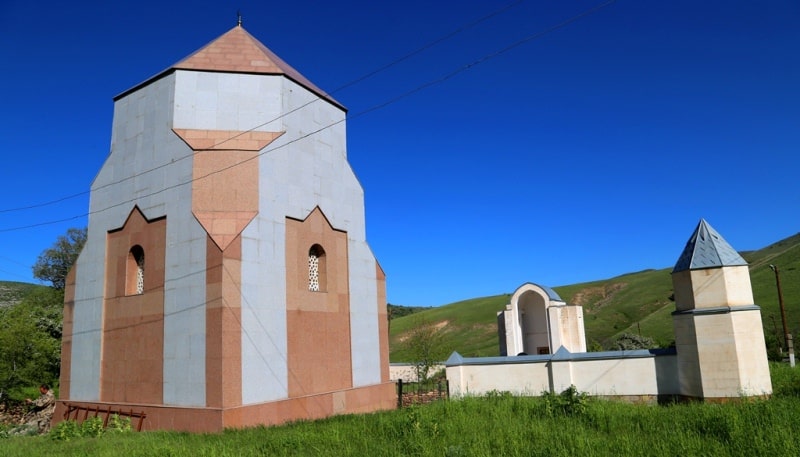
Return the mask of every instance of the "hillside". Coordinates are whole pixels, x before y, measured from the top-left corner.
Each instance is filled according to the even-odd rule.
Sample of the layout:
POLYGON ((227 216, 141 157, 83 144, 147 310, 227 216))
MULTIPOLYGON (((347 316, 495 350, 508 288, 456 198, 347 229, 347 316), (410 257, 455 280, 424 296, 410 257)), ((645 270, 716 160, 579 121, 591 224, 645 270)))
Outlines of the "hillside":
POLYGON ((26 295, 33 290, 42 286, 28 283, 16 282, 0 281, 0 307, 2 307, 16 304, 26 295))
MULTIPOLYGON (((589 348, 595 343, 607 347, 622 333, 640 333, 655 340, 661 346, 668 346, 674 339, 671 314, 673 310, 671 267, 657 270, 647 270, 623 275, 608 279, 553 288, 567 303, 583 305, 587 344, 589 348)), ((390 358, 392 362, 409 361, 404 344, 411 329, 418 325, 429 324, 439 329, 444 353, 455 350, 465 356, 490 356, 499 354, 496 320, 496 313, 504 308, 511 296, 506 294, 467 300, 421 311, 392 320, 390 328, 390 358)), ((782 340, 781 319, 777 295, 775 275, 768 265, 777 265, 780 272, 781 284, 790 334, 800 335, 800 233, 759 250, 740 253, 749 263, 755 302, 762 308, 762 319, 768 345, 775 346, 778 340, 782 340)))

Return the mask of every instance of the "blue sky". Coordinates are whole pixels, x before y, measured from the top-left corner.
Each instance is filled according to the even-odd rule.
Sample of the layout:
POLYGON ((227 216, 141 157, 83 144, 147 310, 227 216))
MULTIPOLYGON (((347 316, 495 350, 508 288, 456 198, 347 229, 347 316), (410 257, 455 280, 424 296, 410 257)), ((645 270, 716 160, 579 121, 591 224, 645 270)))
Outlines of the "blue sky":
POLYGON ((428 306, 508 292, 527 281, 554 287, 674 264, 701 216, 739 250, 755 250, 800 231, 800 5, 795 1, 617 1, 540 36, 557 25, 604 3, 587 1, 420 1, 262 2, 89 1, 76 3, 4 0, 0 5, 0 93, 4 150, 0 199, 0 280, 34 282, 29 266, 68 227, 86 225, 89 185, 109 152, 112 97, 172 65, 234 26, 239 8, 247 31, 349 109, 348 157, 365 190, 368 241, 387 274, 388 300, 394 304, 428 306), (336 89, 450 34, 447 39, 341 91, 336 89), (375 111, 364 112, 423 86, 416 92, 375 111), (17 210, 77 194, 59 203, 17 210), (426 87, 460 69, 453 77, 426 87))

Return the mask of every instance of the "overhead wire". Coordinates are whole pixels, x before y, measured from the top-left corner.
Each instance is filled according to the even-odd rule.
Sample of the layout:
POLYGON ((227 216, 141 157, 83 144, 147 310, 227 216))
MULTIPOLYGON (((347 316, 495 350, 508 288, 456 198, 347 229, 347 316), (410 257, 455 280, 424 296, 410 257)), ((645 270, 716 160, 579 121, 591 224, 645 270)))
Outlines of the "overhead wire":
MULTIPOLYGON (((485 55, 442 76, 419 85, 414 88, 359 112, 288 141, 272 148, 267 147, 264 151, 238 162, 198 177, 194 177, 186 181, 175 184, 153 192, 135 197, 106 207, 71 217, 14 227, 0 229, 0 233, 22 230, 69 221, 93 215, 130 203, 165 192, 225 171, 260 157, 266 154, 285 147, 349 120, 353 120, 372 112, 379 110, 430 87, 440 84, 463 72, 473 68, 524 44, 553 32, 582 18, 592 14, 614 3, 617 0, 608 0, 543 30, 526 36, 496 51, 485 55)), ((251 129, 251 131, 273 122, 272 120, 251 129)), ((221 144, 232 139, 228 138, 217 144, 221 144)), ((175 163, 171 162, 158 167, 163 167, 175 163)), ((191 154, 180 158, 181 159, 192 156, 191 154)), ((232 138, 246 133, 242 132, 232 138)), ((132 178, 130 177, 118 182, 132 178)), ((313 102, 308 102, 305 106, 313 102)))
MULTIPOLYGON (((535 34, 530 35, 499 50, 484 56, 436 79, 423 84, 384 102, 373 106, 354 115, 349 119, 354 119, 387 106, 427 88, 443 82, 462 72, 474 67, 532 40, 547 34, 613 3, 616 0, 610 0, 604 3, 535 34)), ((8 229, 2 229, 0 232, 5 232, 66 221, 103 211, 175 188, 226 170, 303 139, 339 124, 347 120, 345 118, 308 133, 277 147, 266 150, 253 157, 197 178, 165 188, 161 190, 82 215, 56 221, 8 229)), ((288 379, 284 380, 274 370, 272 365, 244 326, 241 318, 232 313, 244 335, 277 382, 288 392, 288 379)), ((286 355, 280 349, 255 312, 253 317, 286 366, 287 376, 298 378, 292 371, 286 355)), ((223 263, 222 268, 233 284, 237 287, 239 295, 248 307, 252 307, 243 293, 235 277, 223 263)), ((185 312, 205 306, 204 302, 164 314, 164 317, 185 312)), ((182 279, 201 273, 206 270, 199 270, 179 277, 165 280, 165 283, 182 279)), ((71 336, 98 331, 106 331, 101 328, 75 332, 71 336)), ((229 311, 233 311, 233 306, 222 296, 223 306, 227 307, 229 311)), ((86 301, 104 298, 103 297, 85 298, 80 301, 86 301)), ((308 413, 308 408, 300 401, 300 406, 308 413)), ((135 326, 147 324, 141 321, 130 325, 135 326)), ((66 197, 57 201, 61 201, 71 197, 66 197)), ((323 400, 319 397, 318 402, 323 400)))
MULTIPOLYGON (((403 62, 480 24, 521 4, 524 0, 516 0, 508 4, 454 30, 392 61, 350 81, 326 94, 332 95, 366 80, 403 62)), ((0 214, 34 209, 53 205, 58 203, 89 194, 92 190, 97 191, 144 175, 153 172, 177 162, 193 156, 193 152, 171 161, 100 186, 96 188, 60 197, 49 201, 11 208, 0 209, 0 214)), ((214 144, 213 147, 220 146, 243 135, 281 119, 321 100, 317 97, 310 101, 256 126, 233 135, 214 144)), ((55 221, 51 223, 63 222, 86 216, 82 215, 71 218, 55 221)))
MULTIPOLYGON (((244 316, 237 316, 232 304, 228 302, 224 293, 220 298, 223 305, 230 313, 257 356, 267 368, 271 376, 288 395, 289 389, 288 381, 293 378, 302 389, 301 377, 291 368, 287 355, 275 341, 256 312, 251 313, 253 318, 286 368, 286 379, 279 374, 255 339, 243 324, 244 316)), ((162 321, 158 316, 149 316, 125 325, 118 325, 108 329, 104 324, 97 328, 86 328, 82 330, 74 331, 68 336, 73 339, 77 336, 88 335, 95 333, 106 334, 114 331, 135 329, 162 321)), ((162 309, 164 319, 186 313, 203 309, 208 305, 205 298, 202 302, 187 305, 175 310, 169 311, 162 309)), ((245 306, 244 309, 250 310, 255 310, 241 290, 241 284, 223 261, 222 269, 233 286, 235 287, 245 306)), ((162 289, 167 290, 167 285, 198 275, 205 274, 206 270, 202 269, 190 272, 175 278, 166 279, 162 289)), ((330 392, 306 392, 303 397, 307 398, 314 397, 319 406, 324 408, 322 395, 330 392)), ((75 303, 87 302, 106 299, 102 296, 98 296, 75 299, 75 303)), ((301 401, 299 406, 308 412, 308 407, 301 401)), ((150 293, 152 289, 144 292, 150 293)), ((238 309, 243 309, 241 305, 238 309)))
MULTIPOLYGON (((23 263, 11 258, 3 256, 0 256, 0 260, 10 262, 30 269, 30 265, 23 263)), ((8 271, 4 269, 0 269, 0 272, 20 278, 28 280, 29 278, 23 276, 18 273, 8 271)))
MULTIPOLYGON (((403 61, 408 59, 450 38, 475 25, 501 13, 520 3, 520 0, 508 5, 456 30, 445 36, 433 41, 414 51, 405 55, 398 59, 344 85, 336 89, 333 93, 337 92, 367 79, 398 64, 403 61)), ((288 392, 288 386, 285 381, 275 372, 272 365, 244 326, 240 318, 237 318, 235 313, 232 313, 233 317, 237 319, 239 326, 263 363, 267 366, 270 371, 273 378, 288 392)), ((254 314, 255 321, 267 336, 270 342, 286 366, 287 375, 296 379, 299 377, 292 371, 287 359, 264 326, 258 316, 254 314)), ((0 213, 30 209, 47 206, 54 204, 89 193, 89 191, 67 196, 54 200, 34 205, 11 209, 0 210, 0 213)), ((95 189, 96 190, 100 189, 126 181, 174 163, 174 162, 155 167, 138 174, 124 178, 118 181, 106 184, 95 189)), ((187 312, 205 306, 205 302, 164 313, 165 317, 179 313, 187 312)), ((315 99, 310 102, 303 105, 272 120, 251 129, 249 130, 254 130, 262 126, 270 123, 307 106, 320 99, 315 99)), ((50 222, 38 224, 32 224, 26 227, 27 228, 72 220, 87 216, 92 213, 85 214, 50 222)), ((290 141, 287 145, 308 137, 344 121, 344 118, 342 120, 290 141)), ((191 276, 202 273, 202 271, 197 271, 185 275, 179 278, 173 278, 167 282, 176 281, 191 276)), ((232 281, 239 289, 240 295, 247 304, 247 297, 241 294, 241 290, 236 281, 232 281)), ((223 296, 223 304, 231 311, 231 306, 223 296)), ((230 278, 233 279, 231 272, 223 265, 223 269, 230 278)), ((133 199, 113 206, 114 207, 137 200, 133 199)), ((148 323, 143 321, 132 325, 136 326, 148 323)), ((178 159, 179 160, 192 156, 192 153, 178 159)), ((83 332, 78 331, 71 335, 73 337, 83 332)), ((189 181, 171 187, 176 187, 191 182, 189 181)), ((4 233, 11 230, 3 229, 4 233)), ((301 404, 302 407, 307 410, 306 406, 301 404)), ((224 171, 223 169, 216 172, 224 171)), ((162 189, 165 191, 170 189, 162 189)))

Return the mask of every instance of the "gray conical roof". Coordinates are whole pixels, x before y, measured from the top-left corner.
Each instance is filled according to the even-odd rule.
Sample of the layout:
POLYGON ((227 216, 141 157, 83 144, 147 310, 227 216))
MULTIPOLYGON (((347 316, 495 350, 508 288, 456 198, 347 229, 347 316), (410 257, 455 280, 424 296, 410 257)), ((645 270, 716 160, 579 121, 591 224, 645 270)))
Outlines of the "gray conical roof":
POLYGON ((747 265, 747 263, 734 248, 729 245, 705 220, 701 219, 693 234, 688 241, 681 255, 674 268, 672 273, 688 270, 694 270, 727 266, 738 266, 747 265))

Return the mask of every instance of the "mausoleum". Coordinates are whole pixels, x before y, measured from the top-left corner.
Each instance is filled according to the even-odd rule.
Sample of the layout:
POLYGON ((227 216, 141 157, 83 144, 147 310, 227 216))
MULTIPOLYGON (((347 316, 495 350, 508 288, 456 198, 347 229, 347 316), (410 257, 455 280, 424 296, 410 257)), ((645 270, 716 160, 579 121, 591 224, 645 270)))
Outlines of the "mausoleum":
POLYGON ((69 408, 140 411, 147 415, 143 428, 205 431, 391 408, 395 405, 394 387, 389 378, 385 275, 367 243, 363 191, 347 160, 344 106, 287 64, 239 25, 179 62, 115 97, 110 153, 91 186, 88 240, 69 277, 66 289, 60 391, 56 420, 69 408))

